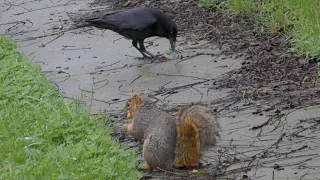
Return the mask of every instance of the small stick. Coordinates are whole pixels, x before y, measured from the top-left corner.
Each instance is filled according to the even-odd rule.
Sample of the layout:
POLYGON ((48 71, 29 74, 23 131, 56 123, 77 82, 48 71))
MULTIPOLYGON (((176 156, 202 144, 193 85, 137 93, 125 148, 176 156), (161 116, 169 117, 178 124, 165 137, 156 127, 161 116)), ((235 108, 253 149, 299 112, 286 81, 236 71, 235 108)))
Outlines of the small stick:
POLYGON ((130 84, 131 86, 133 83, 134 82, 143 76, 141 75, 138 76, 138 77, 133 80, 130 84))

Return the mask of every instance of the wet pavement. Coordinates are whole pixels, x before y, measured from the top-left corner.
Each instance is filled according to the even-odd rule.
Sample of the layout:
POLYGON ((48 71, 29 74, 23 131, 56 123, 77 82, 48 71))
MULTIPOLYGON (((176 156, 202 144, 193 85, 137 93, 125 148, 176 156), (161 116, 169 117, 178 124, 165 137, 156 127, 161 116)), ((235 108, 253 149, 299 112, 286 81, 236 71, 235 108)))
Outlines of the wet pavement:
MULTIPOLYGON (((222 138, 217 147, 206 153, 203 159, 204 168, 211 176, 204 176, 209 180, 214 174, 222 178, 239 179, 309 179, 320 179, 319 159, 319 132, 320 114, 319 107, 308 107, 285 112, 265 111, 255 113, 257 109, 266 109, 268 104, 252 102, 239 94, 240 98, 235 103, 224 101, 220 103, 218 101, 229 96, 230 89, 221 89, 215 88, 217 80, 225 73, 241 66, 242 59, 223 56, 215 45, 201 40, 197 44, 186 40, 184 36, 178 38, 177 47, 178 53, 172 53, 169 49, 169 41, 165 39, 153 38, 148 39, 146 43, 147 49, 153 53, 169 53, 169 62, 150 63, 142 60, 135 60, 142 55, 133 48, 130 41, 123 38, 114 32, 95 29, 86 32, 81 29, 70 31, 64 31, 72 25, 69 16, 73 13, 85 13, 91 9, 88 1, 64 0, 57 1, 45 0, 39 1, 11 0, 0 0, 0 6, 1 15, 0 32, 9 35, 19 43, 21 52, 25 54, 35 63, 41 64, 48 79, 56 84, 63 96, 70 99, 77 99, 82 95, 89 106, 90 103, 95 111, 100 110, 109 114, 113 119, 121 116, 121 111, 125 103, 132 95, 143 92, 151 94, 161 101, 159 105, 168 108, 192 102, 209 102, 212 107, 218 109, 222 128, 221 134, 222 138)), ((95 7, 95 9, 108 9, 108 7, 95 7)), ((173 177, 177 175, 168 174, 173 177)))

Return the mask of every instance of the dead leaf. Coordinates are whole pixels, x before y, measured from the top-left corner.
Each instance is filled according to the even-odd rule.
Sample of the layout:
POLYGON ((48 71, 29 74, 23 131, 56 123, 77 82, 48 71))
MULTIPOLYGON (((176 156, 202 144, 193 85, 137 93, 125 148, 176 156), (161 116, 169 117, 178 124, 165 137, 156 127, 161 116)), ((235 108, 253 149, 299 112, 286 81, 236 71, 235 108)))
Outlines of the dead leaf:
POLYGON ((40 48, 45 47, 45 44, 41 43, 39 46, 40 48))
POLYGON ((190 170, 190 174, 194 174, 198 173, 198 170, 194 169, 191 171, 190 170))
POLYGON ((124 7, 127 7, 131 5, 133 3, 131 1, 127 1, 124 5, 124 7))
POLYGON ((163 62, 168 62, 168 55, 167 54, 163 54, 162 57, 162 59, 165 61, 163 62))
POLYGON ((133 1, 135 2, 131 1, 127 1, 124 5, 124 7, 133 7, 137 5, 140 1, 133 1))
POLYGON ((228 163, 223 163, 221 164, 223 168, 226 168, 230 166, 230 164, 228 163))

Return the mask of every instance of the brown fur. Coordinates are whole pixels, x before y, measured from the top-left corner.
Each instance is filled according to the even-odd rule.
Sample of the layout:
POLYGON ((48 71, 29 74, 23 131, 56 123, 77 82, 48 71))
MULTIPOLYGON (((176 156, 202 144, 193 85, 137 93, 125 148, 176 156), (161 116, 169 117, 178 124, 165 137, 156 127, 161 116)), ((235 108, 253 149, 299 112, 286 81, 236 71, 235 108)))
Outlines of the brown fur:
POLYGON ((181 124, 178 120, 177 127, 178 136, 177 139, 178 139, 176 147, 176 159, 174 167, 176 168, 180 168, 190 166, 196 166, 200 157, 200 146, 199 135, 197 127, 192 123, 189 122, 193 120, 189 119, 190 120, 185 119, 186 120, 182 123, 181 124))
POLYGON ((192 167, 197 166, 201 155, 201 152, 208 147, 216 145, 217 138, 219 138, 218 130, 221 128, 217 121, 217 117, 211 113, 209 108, 199 105, 192 105, 181 109, 176 113, 177 125, 177 129, 178 136, 176 152, 176 167, 192 167))
POLYGON ((134 122, 134 114, 139 107, 140 109, 141 101, 141 97, 144 96, 144 93, 140 93, 140 95, 136 95, 131 99, 126 104, 124 108, 124 110, 125 110, 127 114, 127 118, 132 120, 130 124, 124 124, 124 129, 127 131, 132 131, 133 126, 134 122))
POLYGON ((125 110, 127 114, 127 118, 129 119, 133 119, 134 115, 134 112, 140 107, 141 101, 141 97, 145 95, 144 93, 140 93, 140 95, 136 95, 127 102, 124 108, 124 110, 125 110))

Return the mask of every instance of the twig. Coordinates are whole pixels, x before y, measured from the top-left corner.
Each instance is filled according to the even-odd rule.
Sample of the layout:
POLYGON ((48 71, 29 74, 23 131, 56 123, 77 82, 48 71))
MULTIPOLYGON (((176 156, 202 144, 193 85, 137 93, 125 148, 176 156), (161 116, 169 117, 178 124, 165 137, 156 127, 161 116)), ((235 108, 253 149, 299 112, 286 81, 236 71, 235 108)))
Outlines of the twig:
POLYGON ((100 87, 99 87, 93 90, 97 90, 102 88, 108 85, 109 84, 109 80, 107 79, 97 82, 94 82, 94 86, 95 85, 101 82, 107 81, 107 83, 106 83, 100 87))
POLYGON ((302 180, 302 178, 308 174, 309 174, 309 171, 308 171, 300 177, 300 180, 302 180))
POLYGON ((69 0, 68 2, 63 5, 65 6, 67 5, 72 1, 74 0, 69 0))
MULTIPOLYGON (((66 79, 56 82, 56 83, 60 83, 66 81, 71 77, 70 73, 63 71, 58 71, 58 75, 59 74, 66 74, 67 75, 66 79)), ((50 75, 52 76, 57 75, 57 74, 52 74, 54 75, 50 75)), ((48 75, 48 77, 49 77, 49 76, 48 75)))
POLYGON ((13 15, 19 15, 24 14, 30 12, 32 12, 40 10, 48 9, 57 7, 69 5, 73 4, 77 4, 75 3, 68 3, 70 4, 65 4, 52 6, 41 8, 30 10, 29 10, 25 12, 17 13, 13 15))
POLYGON ((18 39, 15 41, 26 41, 35 40, 39 38, 49 37, 50 36, 59 35, 59 33, 53 33, 51 34, 43 35, 35 37, 30 37, 22 39, 18 39))
POLYGON ((198 56, 204 55, 208 55, 209 57, 209 55, 213 56, 217 54, 211 53, 196 53, 196 54, 189 56, 183 59, 176 62, 175 65, 176 65, 181 62, 185 61, 198 56))
POLYGON ((60 49, 64 51, 68 50, 72 51, 70 50, 78 50, 91 49, 90 47, 86 48, 68 48, 70 49, 66 48, 60 49))
POLYGON ((216 112, 219 113, 223 111, 223 110, 227 109, 238 102, 239 102, 239 100, 237 97, 234 101, 225 106, 216 112))
POLYGON ((286 155, 297 152, 298 151, 302 150, 309 147, 308 145, 305 145, 297 149, 292 150, 289 152, 279 154, 281 155, 286 155))
POLYGON ((46 45, 56 40, 64 35, 65 34, 62 34, 56 37, 50 41, 44 44, 45 45, 46 45))
POLYGON ((165 90, 165 92, 172 91, 179 89, 185 88, 193 86, 204 83, 209 81, 211 80, 204 80, 206 81, 201 81, 189 84, 184 85, 171 88, 167 88, 158 90, 159 91, 155 91, 154 90, 155 94, 152 94, 155 96, 160 94, 164 92, 165 90))
POLYGON ((267 121, 259 125, 256 125, 249 129, 250 130, 256 130, 261 128, 269 124, 269 123, 273 118, 274 117, 269 117, 267 121))
POLYGON ((1 23, 0 24, 0 25, 4 25, 15 24, 20 24, 18 23, 26 24, 26 22, 24 21, 13 21, 15 22, 1 23))
POLYGON ((203 80, 209 80, 209 79, 192 76, 186 75, 176 75, 164 74, 158 73, 155 75, 161 76, 165 76, 180 77, 185 77, 198 79, 203 80))
POLYGON ((170 81, 166 83, 160 87, 160 89, 164 89, 164 87, 172 82, 173 81, 170 81))
POLYGON ((106 101, 93 98, 93 100, 100 102, 102 102, 106 104, 110 105, 110 103, 106 101))
MULTIPOLYGON (((275 143, 274 143, 270 146, 264 150, 252 156, 252 157, 256 157, 257 155, 266 153, 266 152, 274 146, 278 145, 279 142, 283 140, 283 138, 286 134, 287 133, 283 133, 275 143)), ((251 162, 250 161, 249 166, 253 161, 252 159, 251 162)))
POLYGON ((6 2, 8 1, 6 0, 4 2, 4 4, 8 5, 7 3, 9 3, 9 6, 8 8, 2 11, 3 12, 8 11, 10 9, 12 9, 10 8, 14 5, 10 2, 6 2))
POLYGON ((294 132, 290 135, 292 135, 299 136, 297 134, 309 129, 319 125, 320 123, 320 122, 319 122, 315 123, 315 124, 310 126, 294 132))
POLYGON ((90 93, 96 93, 93 91, 91 91, 83 89, 80 88, 80 86, 79 84, 78 88, 80 91, 90 93))
POLYGON ((274 147, 272 146, 276 146, 280 143, 279 142, 283 140, 283 138, 286 134, 287 133, 283 133, 276 142, 272 144, 270 148, 274 147))
POLYGON ((138 77, 131 81, 130 85, 134 84, 132 83, 134 82, 143 76, 141 75, 138 76, 138 77))
POLYGON ((272 180, 275 180, 275 172, 273 170, 272 180))
POLYGON ((95 85, 105 81, 109 81, 108 82, 110 81, 107 79, 105 79, 100 81, 94 82, 95 85))
MULTIPOLYGON (((122 38, 119 38, 113 41, 113 43, 114 43, 119 40, 124 38, 125 37, 120 37, 122 38)), ((101 37, 103 34, 102 32, 101 37)))
POLYGON ((132 89, 131 91, 120 90, 122 89, 120 88, 124 85, 122 83, 118 88, 119 91, 122 92, 132 92, 130 93, 135 92, 137 92, 132 89))
POLYGON ((105 66, 99 66, 94 69, 97 70, 105 67, 112 66, 120 62, 122 60, 120 60, 116 62, 105 66))

